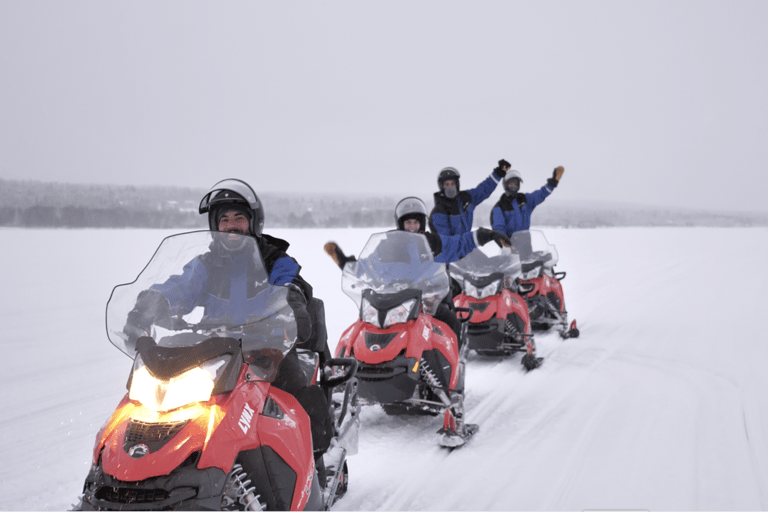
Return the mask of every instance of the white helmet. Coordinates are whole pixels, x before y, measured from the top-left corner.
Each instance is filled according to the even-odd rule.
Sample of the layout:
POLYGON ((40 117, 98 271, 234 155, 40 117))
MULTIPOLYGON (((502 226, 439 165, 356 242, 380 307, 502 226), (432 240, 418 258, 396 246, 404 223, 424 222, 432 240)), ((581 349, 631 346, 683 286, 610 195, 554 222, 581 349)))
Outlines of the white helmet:
POLYGON ((516 170, 508 170, 503 181, 503 185, 504 189, 507 194, 512 195, 517 194, 518 191, 523 180, 520 172, 516 170), (515 186, 511 183, 515 179, 519 180, 515 186))

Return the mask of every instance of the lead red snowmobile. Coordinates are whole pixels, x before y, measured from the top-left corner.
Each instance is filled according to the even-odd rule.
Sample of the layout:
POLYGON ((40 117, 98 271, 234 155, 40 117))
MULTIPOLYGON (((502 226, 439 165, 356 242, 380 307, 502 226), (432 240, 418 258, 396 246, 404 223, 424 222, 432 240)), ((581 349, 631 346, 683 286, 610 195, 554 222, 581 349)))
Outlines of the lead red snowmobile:
MULTIPOLYGON (((323 454, 314 453, 308 415, 295 397, 271 385, 279 364, 295 344, 297 328, 293 312, 287 300, 289 287, 270 285, 254 238, 246 236, 204 231, 167 237, 135 282, 115 287, 107 307, 107 332, 111 343, 135 360, 127 384, 128 392, 96 437, 92 463, 77 509, 84 510, 326 510, 347 490, 347 455, 356 453, 359 422, 354 359, 330 359, 314 350, 301 350, 299 357, 309 382, 320 385, 334 411, 334 430, 330 448, 323 454), (183 272, 182 267, 220 242, 229 243, 234 243, 255 263, 254 282, 248 300, 255 306, 245 323, 235 324, 226 318, 206 318, 200 308, 182 317, 160 314, 150 332, 136 340, 125 335, 124 325, 140 294, 183 272)), ((325 345, 324 330, 318 326, 312 335, 315 346, 325 345)), ((322 304, 314 304, 315 319, 323 325, 322 304)))
POLYGON ((336 358, 353 357, 358 361, 359 396, 364 403, 379 403, 388 414, 443 414, 443 428, 438 431, 440 445, 453 448, 463 444, 477 431, 477 425, 465 423, 463 402, 465 355, 459 353, 456 335, 449 326, 433 317, 441 300, 449 293, 449 280, 445 264, 435 262, 426 236, 399 230, 372 235, 357 261, 344 265, 341 289, 356 303, 360 317, 342 335, 337 347, 336 358))
POLYGON ((565 305, 564 293, 560 282, 565 278, 566 272, 555 272, 554 268, 558 261, 558 254, 555 246, 549 244, 543 232, 536 230, 527 230, 514 233, 510 238, 513 250, 520 256, 522 270, 521 281, 525 287, 532 287, 526 296, 532 328, 536 330, 548 330, 554 327, 563 339, 579 337, 576 319, 568 325, 568 315, 565 305))
POLYGON ((539 367, 543 359, 536 356, 536 349, 526 301, 522 296, 534 287, 520 283, 521 268, 519 258, 509 247, 501 247, 496 244, 487 244, 473 250, 470 254, 460 260, 449 265, 449 273, 461 285, 462 293, 454 297, 454 303, 459 310, 466 308, 474 312, 467 326, 467 340, 468 348, 482 355, 510 355, 519 351, 524 351, 521 362, 527 371, 539 367))

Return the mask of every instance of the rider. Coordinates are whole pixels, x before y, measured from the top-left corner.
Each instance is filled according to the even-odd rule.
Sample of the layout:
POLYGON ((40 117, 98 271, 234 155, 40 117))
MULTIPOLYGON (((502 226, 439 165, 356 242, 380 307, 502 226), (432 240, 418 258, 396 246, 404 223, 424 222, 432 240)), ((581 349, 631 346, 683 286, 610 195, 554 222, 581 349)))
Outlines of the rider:
POLYGON ((473 226, 473 216, 475 207, 490 196, 493 192, 498 182, 504 178, 511 165, 506 160, 502 159, 489 177, 479 184, 476 188, 464 191, 460 191, 460 173, 454 167, 446 167, 439 172, 437 180, 439 191, 433 194, 435 205, 430 214, 429 221, 431 231, 443 236, 451 236, 460 235, 471 231, 473 226))
POLYGON ((494 229, 511 237, 515 232, 529 230, 533 210, 547 198, 558 184, 564 172, 564 168, 560 166, 554 169, 552 176, 543 187, 533 193, 519 193, 520 187, 523 180, 519 171, 515 170, 509 171, 504 181, 504 193, 491 211, 491 223, 494 229))
MULTIPOLYGON (((300 365, 296 348, 308 343, 312 334, 312 321, 306 306, 312 298, 312 287, 299 274, 301 266, 286 253, 289 242, 263 233, 264 216, 263 205, 251 187, 242 180, 227 179, 216 183, 200 202, 199 214, 207 213, 210 230, 254 237, 271 285, 289 286, 288 302, 293 310, 297 326, 297 342, 281 362, 272 385, 293 395, 305 409, 311 419, 313 446, 317 456, 327 449, 333 434, 333 425, 325 393, 317 386, 309 386, 300 365)), ((156 319, 158 299, 165 303, 165 309, 176 315, 189 313, 196 306, 203 306, 207 318, 226 316, 244 321, 246 306, 234 297, 246 297, 247 290, 255 285, 252 272, 237 269, 237 248, 218 243, 207 253, 187 264, 182 275, 169 278, 166 282, 141 294, 134 309, 129 315, 124 332, 134 340, 145 333, 156 319), (223 272, 231 278, 210 280, 226 284, 215 289, 208 287, 208 276, 221 276, 223 272)))
MULTIPOLYGON (((426 206, 418 197, 406 197, 396 204, 394 215, 397 230, 418 233, 425 235, 432 251, 435 262, 449 264, 462 258, 479 246, 484 245, 492 240, 499 244, 503 242, 508 245, 510 241, 505 235, 496 231, 482 227, 473 232, 469 232, 456 236, 443 236, 426 230, 427 221, 426 206)), ((444 322, 455 332, 460 349, 462 342, 460 331, 460 323, 457 319, 452 300, 453 294, 449 292, 443 299, 437 309, 434 318, 444 322)), ((324 248, 342 270, 347 263, 356 261, 355 256, 346 256, 334 242, 328 242, 324 248)))

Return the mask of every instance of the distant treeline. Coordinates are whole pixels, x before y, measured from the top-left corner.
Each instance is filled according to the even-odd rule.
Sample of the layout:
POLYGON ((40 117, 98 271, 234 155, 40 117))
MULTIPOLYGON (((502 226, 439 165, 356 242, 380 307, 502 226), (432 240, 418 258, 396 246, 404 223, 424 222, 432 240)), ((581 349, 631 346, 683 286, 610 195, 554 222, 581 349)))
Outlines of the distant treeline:
MULTIPOLYGON (((53 227, 76 228, 90 227, 109 228, 175 228, 190 229, 207 227, 207 219, 198 213, 199 201, 208 190, 190 188, 86 185, 6 180, 0 179, 0 227, 53 227)), ((322 227, 362 227, 385 226, 393 223, 393 212, 397 199, 389 197, 357 197, 347 198, 324 196, 307 197, 264 193, 259 196, 264 205, 267 227, 289 227, 303 228, 322 227)))
MULTIPOLYGON (((195 229, 207 228, 207 220, 198 213, 199 201, 208 190, 178 187, 86 185, 4 180, 0 178, 0 227, 59 228, 132 228, 195 229)), ((533 212, 532 226, 593 227, 659 226, 697 226, 730 227, 768 226, 768 213, 732 213, 644 208, 597 207, 586 203, 575 206, 556 201, 549 201, 533 212)), ((399 197, 341 197, 313 195, 309 196, 264 193, 259 195, 264 204, 267 228, 301 228, 394 227, 393 211, 399 197)), ((477 207, 475 214, 475 226, 490 226, 490 210, 498 197, 494 196, 477 207)))

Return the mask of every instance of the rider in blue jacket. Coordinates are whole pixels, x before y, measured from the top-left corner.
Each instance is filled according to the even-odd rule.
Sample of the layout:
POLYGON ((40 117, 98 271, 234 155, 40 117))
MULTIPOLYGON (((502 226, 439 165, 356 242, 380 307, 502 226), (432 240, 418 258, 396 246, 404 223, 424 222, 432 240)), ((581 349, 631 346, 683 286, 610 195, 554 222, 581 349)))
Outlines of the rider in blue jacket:
MULTIPOLYGON (((470 253, 477 247, 493 241, 500 245, 505 244, 510 245, 510 239, 501 233, 483 227, 457 236, 442 236, 426 230, 427 219, 425 203, 416 197, 406 197, 396 205, 394 216, 397 230, 423 234, 426 238, 434 257, 434 262, 449 264, 462 258, 470 253)), ((461 327, 456 315, 453 304, 453 298, 455 291, 451 290, 443 299, 433 317, 444 322, 455 332, 459 349, 462 344, 461 327)), ((356 261, 356 257, 345 255, 335 242, 328 242, 324 248, 342 270, 346 264, 356 261)))
POLYGON ((547 180, 547 185, 532 193, 520 193, 519 189, 523 180, 519 171, 512 170, 508 172, 504 181, 504 193, 491 211, 491 222, 493 229, 501 232, 510 237, 516 232, 530 229, 532 211, 547 198, 558 184, 564 172, 564 168, 560 166, 553 171, 552 177, 547 180))
POLYGON ((447 167, 441 170, 438 176, 438 183, 439 191, 434 194, 435 205, 429 216, 429 226, 431 231, 441 236, 452 236, 461 235, 472 231, 474 210, 476 206, 489 197, 495 189, 499 181, 503 179, 510 167, 509 162, 501 159, 491 175, 474 188, 466 191, 460 190, 460 173, 454 167, 447 167))
POLYGON ((232 245, 225 243, 213 243, 209 252, 195 258, 186 264, 181 275, 174 275, 164 282, 141 293, 124 329, 125 335, 134 340, 148 332, 150 326, 160 320, 159 316, 175 316, 187 314, 198 306, 204 307, 204 318, 228 317, 228 323, 245 322, 254 305, 255 291, 264 277, 272 284, 289 287, 287 300, 294 313, 297 331, 296 344, 281 361, 272 385, 294 396, 309 415, 316 458, 327 449, 333 435, 333 424, 324 392, 317 386, 309 385, 301 367, 296 349, 310 342, 312 334, 312 320, 308 308, 313 297, 312 288, 299 274, 301 266, 285 252, 289 245, 286 241, 263 233, 264 214, 262 203, 251 187, 241 180, 227 179, 216 184, 201 200, 199 214, 208 214, 210 231, 252 236, 255 240, 268 276, 258 276, 250 251, 242 252, 242 237, 233 237, 232 245))

